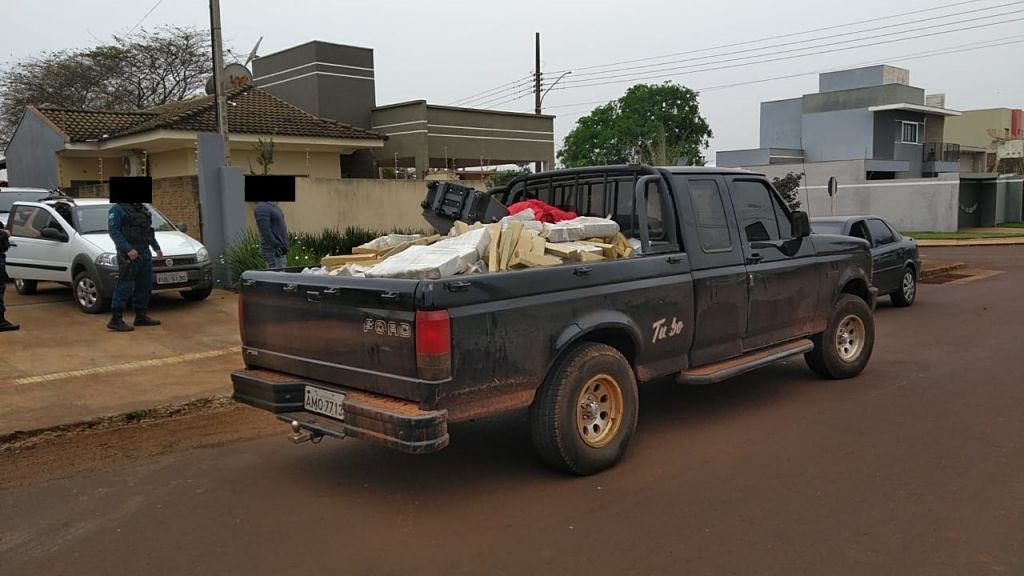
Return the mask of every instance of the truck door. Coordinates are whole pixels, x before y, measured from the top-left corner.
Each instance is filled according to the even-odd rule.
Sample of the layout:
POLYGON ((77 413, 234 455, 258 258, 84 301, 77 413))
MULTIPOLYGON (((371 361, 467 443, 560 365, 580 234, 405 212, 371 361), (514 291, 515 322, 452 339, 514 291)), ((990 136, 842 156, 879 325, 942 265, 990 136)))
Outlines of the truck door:
POLYGON ((722 177, 712 174, 702 175, 675 175, 676 203, 679 208, 685 247, 691 264, 694 281, 694 338, 690 353, 690 366, 699 366, 739 355, 742 351, 742 340, 747 324, 747 275, 741 243, 722 177))
POLYGON ((789 213, 774 191, 763 179, 729 176, 730 194, 741 238, 747 273, 748 306, 746 331, 742 350, 747 351, 812 333, 818 306, 818 272, 815 265, 813 245, 809 238, 794 238, 789 213))
POLYGON ((48 206, 35 204, 15 204, 8 221, 12 245, 7 255, 8 274, 13 278, 61 282, 71 282, 69 267, 73 257, 69 241, 71 231, 66 228, 63 220, 48 206))

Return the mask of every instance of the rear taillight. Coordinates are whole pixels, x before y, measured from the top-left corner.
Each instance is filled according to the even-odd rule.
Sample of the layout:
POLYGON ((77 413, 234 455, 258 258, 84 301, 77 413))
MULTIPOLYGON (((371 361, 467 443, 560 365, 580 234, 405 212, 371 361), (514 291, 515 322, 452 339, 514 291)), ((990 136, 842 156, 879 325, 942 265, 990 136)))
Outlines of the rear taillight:
POLYGON ((448 379, 451 375, 451 333, 450 318, 447 311, 417 311, 415 319, 415 335, 418 374, 421 380, 436 381, 448 379))

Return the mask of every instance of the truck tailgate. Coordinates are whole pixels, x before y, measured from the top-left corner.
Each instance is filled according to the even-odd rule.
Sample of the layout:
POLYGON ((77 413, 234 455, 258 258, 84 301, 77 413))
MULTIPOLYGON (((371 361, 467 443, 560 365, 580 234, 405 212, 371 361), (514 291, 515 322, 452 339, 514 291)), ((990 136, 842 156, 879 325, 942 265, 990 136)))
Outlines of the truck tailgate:
POLYGON ((415 309, 414 297, 418 282, 414 280, 348 278, 268 271, 250 271, 243 274, 239 306, 243 354, 247 366, 265 368, 320 381, 421 402, 419 387, 414 331, 415 309))

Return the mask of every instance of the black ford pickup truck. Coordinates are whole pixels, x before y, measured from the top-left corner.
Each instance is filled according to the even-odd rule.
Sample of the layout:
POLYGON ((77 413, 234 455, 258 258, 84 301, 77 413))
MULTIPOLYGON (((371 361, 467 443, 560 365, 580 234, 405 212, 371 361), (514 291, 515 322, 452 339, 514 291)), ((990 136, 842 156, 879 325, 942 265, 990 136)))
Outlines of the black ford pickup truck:
POLYGON ((640 240, 639 255, 634 258, 424 280, 331 277, 275 271, 249 271, 243 275, 238 307, 245 369, 232 373, 235 400, 270 411, 292 426, 294 441, 351 435, 415 454, 437 451, 449 444, 448 424, 528 406, 534 447, 549 465, 576 474, 590 474, 614 465, 624 455, 638 419, 638 383, 669 376, 685 384, 710 384, 800 353, 811 370, 825 378, 849 378, 861 373, 870 358, 874 342, 872 264, 867 242, 851 237, 812 235, 806 213, 789 211, 763 175, 741 170, 627 165, 563 170, 527 175, 492 193, 506 203, 532 197, 582 215, 613 216, 626 236, 640 240))

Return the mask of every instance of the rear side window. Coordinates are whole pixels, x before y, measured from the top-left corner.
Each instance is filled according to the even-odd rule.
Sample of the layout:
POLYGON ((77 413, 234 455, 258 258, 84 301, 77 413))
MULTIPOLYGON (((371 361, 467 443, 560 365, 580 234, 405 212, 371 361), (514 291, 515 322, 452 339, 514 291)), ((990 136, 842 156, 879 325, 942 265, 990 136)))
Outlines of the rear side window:
POLYGON ((12 206, 15 202, 35 202, 48 196, 49 192, 29 191, 5 191, 0 193, 0 212, 11 212, 12 206))
POLYGON ((883 222, 877 219, 868 219, 868 226, 876 246, 882 246, 893 243, 896 239, 894 234, 890 228, 883 222))
POLYGON ((42 229, 49 227, 60 227, 50 213, 41 208, 30 206, 17 206, 8 223, 12 236, 28 238, 42 238, 42 229))
POLYGON ((717 181, 709 179, 707 180, 688 180, 688 186, 691 203, 696 217, 699 239, 703 252, 729 251, 732 247, 731 237, 723 200, 717 181))
POLYGON ((758 181, 734 180, 732 184, 732 198, 740 228, 743 232, 747 242, 780 240, 780 234, 776 209, 771 193, 765 184, 758 181))

